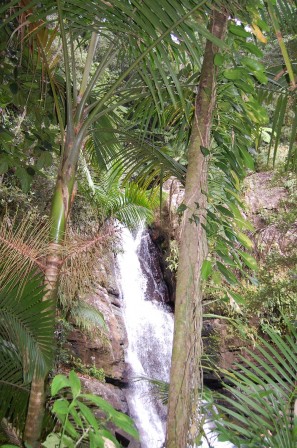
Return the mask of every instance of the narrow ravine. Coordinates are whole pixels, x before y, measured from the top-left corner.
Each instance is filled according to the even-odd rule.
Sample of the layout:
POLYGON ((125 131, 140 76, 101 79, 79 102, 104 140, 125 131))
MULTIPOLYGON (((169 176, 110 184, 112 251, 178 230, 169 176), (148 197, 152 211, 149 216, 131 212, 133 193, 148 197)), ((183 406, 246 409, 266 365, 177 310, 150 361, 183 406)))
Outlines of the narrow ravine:
MULTIPOLYGON (((173 329, 173 315, 169 308, 161 301, 152 300, 146 296, 146 276, 141 267, 138 252, 142 238, 150 238, 148 233, 140 229, 134 238, 128 229, 122 228, 122 251, 118 256, 118 263, 120 274, 120 284, 123 300, 123 315, 127 333, 128 343, 126 354, 126 361, 129 367, 130 386, 127 395, 127 399, 131 415, 135 422, 140 435, 141 448, 162 448, 165 440, 165 431, 166 411, 165 407, 159 404, 153 395, 149 382, 141 380, 142 377, 168 381, 169 376, 173 329)), ((206 423, 204 429, 207 435, 208 441, 204 440, 202 448, 230 448, 233 446, 226 442, 222 443, 217 441, 216 435, 212 432, 210 423, 206 423)), ((159 285, 155 282, 155 287, 161 291, 154 291, 154 296, 160 295, 164 285, 159 285)), ((141 253, 146 260, 150 260, 150 253, 141 253)), ((142 251, 147 250, 148 244, 142 244, 142 251)))

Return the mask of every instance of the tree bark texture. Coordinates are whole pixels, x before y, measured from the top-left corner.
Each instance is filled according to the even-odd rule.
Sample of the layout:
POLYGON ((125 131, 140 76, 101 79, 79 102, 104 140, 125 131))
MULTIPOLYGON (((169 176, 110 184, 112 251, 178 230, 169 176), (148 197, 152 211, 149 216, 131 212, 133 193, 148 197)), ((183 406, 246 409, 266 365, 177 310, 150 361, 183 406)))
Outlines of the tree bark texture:
MULTIPOLYGON (((217 47, 208 40, 205 49, 198 90, 195 102, 195 111, 189 145, 187 174, 186 179, 184 203, 186 207, 181 226, 181 241, 179 251, 179 263, 177 275, 177 289, 176 294, 174 334, 167 423, 166 448, 184 448, 192 446, 200 431, 200 397, 202 386, 201 357, 202 349, 201 333, 202 329, 202 310, 201 267, 208 253, 206 233, 203 227, 206 223, 207 203, 207 192, 208 158, 201 152, 201 147, 209 148, 213 113, 216 100, 216 80, 217 72, 214 62, 215 55, 218 51, 217 47)), ((223 40, 225 35, 227 20, 227 14, 213 10, 209 29, 213 35, 223 40)))

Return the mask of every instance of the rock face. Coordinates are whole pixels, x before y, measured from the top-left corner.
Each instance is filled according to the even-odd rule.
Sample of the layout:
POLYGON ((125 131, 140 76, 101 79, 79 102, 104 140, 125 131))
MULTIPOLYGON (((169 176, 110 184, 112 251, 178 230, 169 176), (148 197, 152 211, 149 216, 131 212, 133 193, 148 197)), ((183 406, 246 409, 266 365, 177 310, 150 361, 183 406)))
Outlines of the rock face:
POLYGON ((138 254, 140 262, 141 267, 145 275, 147 281, 146 286, 146 296, 150 298, 150 300, 155 300, 159 301, 163 303, 168 303, 170 300, 169 295, 168 288, 164 280, 164 276, 162 271, 160 262, 162 257, 158 248, 154 243, 148 231, 146 231, 143 238, 142 237, 138 254))
MULTIPOLYGON (((117 281, 117 270, 114 256, 111 252, 104 255, 103 259, 98 261, 98 267, 95 275, 96 279, 96 285, 92 293, 87 295, 84 300, 89 304, 93 306, 103 314, 106 325, 106 329, 99 335, 90 335, 83 333, 78 329, 74 329, 68 336, 68 346, 73 356, 80 359, 85 366, 94 366, 98 369, 104 368, 106 383, 103 383, 95 378, 84 375, 81 378, 85 391, 90 393, 98 395, 106 400, 118 411, 129 414, 125 393, 126 381, 125 383, 126 371, 125 356, 124 352, 127 345, 127 336, 121 310, 121 299, 120 292, 117 281)), ((123 447, 135 448, 139 448, 140 444, 123 431, 109 423, 108 427, 114 434, 123 447)), ((99 411, 98 418, 103 417, 99 411)))
MULTIPOLYGON (((262 172, 260 173, 255 173, 247 177, 244 184, 244 189, 247 219, 253 224, 254 229, 253 233, 249 235, 254 243, 254 255, 258 260, 260 264, 266 263, 266 257, 272 254, 282 257, 287 257, 295 250, 297 239, 297 222, 286 225, 280 227, 279 223, 278 216, 281 205, 287 201, 288 194, 285 188, 274 183, 274 172, 262 172)), ((249 356, 245 350, 247 348, 254 350, 252 340, 249 341, 241 339, 238 335, 226 321, 221 319, 211 319, 204 322, 203 334, 205 351, 210 354, 215 363, 222 369, 237 369, 241 362, 240 355, 249 356)), ((223 373, 218 376, 207 371, 204 373, 205 383, 215 388, 221 387, 221 381, 225 379, 223 373)), ((249 319, 250 327, 255 329, 259 327, 259 319, 255 316, 249 319)), ((259 357, 261 360, 261 353, 259 357)))
POLYGON ((249 218, 252 222, 255 228, 254 238, 256 251, 261 255, 261 249, 267 254, 272 250, 276 250, 282 255, 287 255, 291 248, 295 246, 297 241, 297 224, 296 222, 282 228, 277 222, 269 222, 270 215, 277 212, 281 203, 286 201, 288 194, 285 187, 273 185, 273 172, 265 172, 261 173, 255 173, 247 178, 245 182, 246 188, 245 197, 245 201, 247 205, 249 218))
POLYGON ((107 329, 99 336, 90 337, 78 330, 74 330, 69 334, 68 339, 74 356, 79 357, 85 365, 94 365, 98 368, 103 368, 106 376, 112 380, 117 381, 122 381, 124 376, 125 367, 124 354, 124 350, 127 343, 125 329, 120 308, 121 304, 120 293, 116 280, 116 274, 115 261, 112 254, 106 254, 105 259, 100 262, 97 274, 98 282, 92 293, 86 296, 85 301, 96 308, 103 314, 107 329))

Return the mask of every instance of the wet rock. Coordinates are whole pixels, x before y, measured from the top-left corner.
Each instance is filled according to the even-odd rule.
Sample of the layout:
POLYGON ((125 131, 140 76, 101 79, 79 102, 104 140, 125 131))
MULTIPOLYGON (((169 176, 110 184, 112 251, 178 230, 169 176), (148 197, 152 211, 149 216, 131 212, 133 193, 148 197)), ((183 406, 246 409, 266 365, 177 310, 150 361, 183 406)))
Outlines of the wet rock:
MULTIPOLYGON (((103 368, 106 375, 115 379, 122 379, 124 374, 125 368, 124 352, 127 342, 126 332, 125 327, 120 309, 120 299, 114 295, 109 293, 107 288, 98 284, 93 293, 88 295, 84 300, 89 304, 93 306, 103 314, 107 329, 98 334, 89 335, 76 329, 68 335, 68 339, 71 349, 73 355, 81 359, 84 364, 89 365, 95 365, 96 368, 103 368)), ((115 277, 109 284, 116 283, 115 277)))
POLYGON ((128 408, 127 403, 125 397, 125 392, 119 388, 111 384, 103 383, 93 378, 87 378, 83 377, 81 379, 85 392, 97 395, 101 397, 110 403, 116 410, 124 413, 128 413, 128 408))
POLYGON ((145 276, 147 282, 146 285, 146 296, 150 298, 150 300, 155 300, 164 303, 169 303, 169 295, 167 286, 164 280, 164 276, 162 271, 160 262, 162 258, 156 246, 152 240, 148 231, 145 231, 143 234, 138 252, 141 268, 145 276))

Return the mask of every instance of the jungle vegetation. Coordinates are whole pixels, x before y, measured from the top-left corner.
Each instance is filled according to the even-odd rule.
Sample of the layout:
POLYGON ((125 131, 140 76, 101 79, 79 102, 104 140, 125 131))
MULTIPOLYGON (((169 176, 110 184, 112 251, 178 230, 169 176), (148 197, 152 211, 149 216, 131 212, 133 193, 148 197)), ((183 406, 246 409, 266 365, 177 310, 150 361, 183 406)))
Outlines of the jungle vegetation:
MULTIPOLYGON (((296 1, 152 0, 79 1, 75 0, 13 0, 1 2, 0 173, 1 189, 7 193, 1 207, 0 260, 0 395, 0 418, 22 446, 37 448, 45 440, 47 387, 55 356, 54 343, 55 321, 62 297, 71 302, 73 290, 61 289, 68 283, 62 279, 71 269, 71 262, 88 267, 89 247, 96 254, 113 234, 111 222, 115 218, 131 227, 142 219, 151 219, 164 181, 173 175, 185 186, 185 198, 178 211, 182 219, 178 262, 174 341, 168 403, 166 448, 193 446, 200 438, 202 381, 201 364, 202 299, 204 283, 212 278, 224 293, 239 305, 244 299, 236 287, 240 276, 252 283, 256 262, 251 252, 252 243, 247 234, 251 227, 245 219, 240 194, 241 183, 248 172, 254 169, 254 156, 269 133, 268 159, 276 162, 284 121, 290 112, 286 168, 294 172, 296 165, 296 1), (71 241, 69 222, 77 196, 93 206, 97 214, 97 230, 89 240, 71 241), (34 185, 49 191, 50 212, 44 205, 42 217, 37 210, 30 210, 25 220, 10 205, 10 195, 23 194, 29 208, 34 185)), ((74 372, 67 378, 59 374, 50 385, 52 397, 66 387, 73 401, 59 399, 52 410, 64 428, 48 443, 78 447, 84 433, 92 447, 103 446, 105 437, 120 445, 104 426, 99 426, 85 407, 83 399, 92 401, 118 426, 137 438, 133 424, 127 416, 122 416, 97 397, 84 396, 77 376, 74 372), (69 423, 69 414, 82 433, 69 423)), ((235 444, 245 436, 245 446, 262 446, 248 434, 231 425, 222 427, 222 432, 233 429, 235 444)), ((296 423, 293 418, 287 425, 291 430, 283 438, 283 447, 292 447, 296 440, 296 423)), ((296 359, 290 367, 290 407, 296 400, 296 359)), ((286 343, 271 334, 271 340, 289 354, 296 332, 292 327, 286 343)), ((262 377, 271 387, 267 393, 259 386, 254 394, 264 397, 277 387, 264 373, 262 377)), ((288 374, 273 361, 280 379, 288 374)), ((96 322, 104 326, 104 316, 98 314, 96 322)), ((243 385, 243 378, 236 377, 234 383, 243 385)), ((243 407, 237 409, 246 415, 249 411, 243 407)), ((269 426, 265 441, 273 431, 269 426)))

